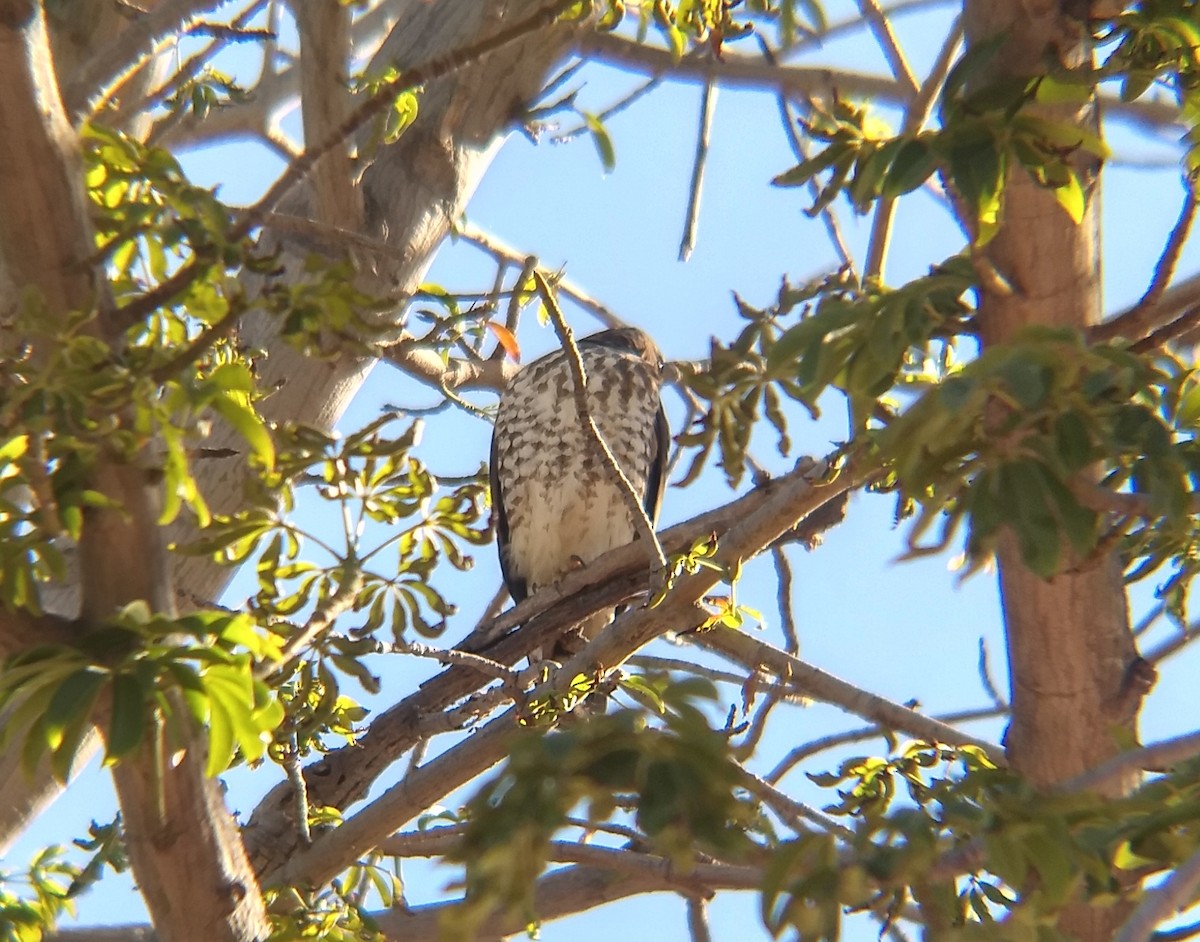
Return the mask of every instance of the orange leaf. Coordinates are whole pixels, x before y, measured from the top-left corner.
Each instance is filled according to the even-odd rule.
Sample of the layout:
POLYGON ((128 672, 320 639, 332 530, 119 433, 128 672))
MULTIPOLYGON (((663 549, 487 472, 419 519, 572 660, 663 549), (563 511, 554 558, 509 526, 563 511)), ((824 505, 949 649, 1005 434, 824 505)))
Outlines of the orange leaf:
POLYGON ((509 358, 518 363, 521 359, 521 351, 517 340, 513 332, 499 322, 493 321, 487 321, 486 326, 492 331, 500 345, 505 351, 509 358))

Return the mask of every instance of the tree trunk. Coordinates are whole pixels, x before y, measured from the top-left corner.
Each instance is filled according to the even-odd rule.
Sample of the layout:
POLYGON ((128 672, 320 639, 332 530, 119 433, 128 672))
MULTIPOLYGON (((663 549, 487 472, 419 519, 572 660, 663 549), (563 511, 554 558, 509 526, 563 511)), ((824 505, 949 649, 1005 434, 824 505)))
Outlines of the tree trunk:
MULTIPOLYGON (((1119 561, 1110 554, 1080 569, 1043 580, 1023 565, 1014 539, 1002 539, 998 556, 1010 671, 1012 718, 1005 741, 1011 765, 1037 787, 1050 788, 1115 755, 1136 733, 1137 699, 1130 705, 1124 693, 1128 671, 1136 656, 1119 561)), ((1078 167, 1089 196, 1086 214, 1077 226, 1059 206, 1052 191, 1038 186, 1022 167, 1011 169, 1005 193, 1001 228, 986 250, 986 258, 1012 289, 1011 294, 983 288, 980 293, 980 324, 985 347, 1010 341, 1028 325, 1083 328, 1098 321, 1102 308, 1099 250, 1099 166, 1078 167)), ((1043 73, 1048 52, 1070 67, 1089 59, 1087 23, 1065 12, 1071 0, 966 0, 965 31, 971 44, 1007 31, 1010 36, 995 61, 1011 76, 1043 73)), ((1128 912, 1122 907, 1097 908, 1075 903, 1062 913, 1060 928, 1080 940, 1107 940, 1128 912)), ((1080 108, 1059 106, 1045 116, 1086 126, 1097 124, 1094 104, 1080 108)), ((1124 792, 1129 783, 1117 783, 1109 792, 1124 792)))
MULTIPOLYGON (((358 184, 363 215, 359 232, 391 247, 391 256, 359 260, 360 287, 368 293, 402 295, 418 287, 435 251, 461 213, 509 125, 541 89, 546 73, 569 49, 575 30, 566 24, 536 33, 428 85, 421 96, 419 118, 396 143, 382 147, 358 184)), ((351 354, 316 361, 304 357, 279 339, 275 320, 253 313, 243 321, 239 339, 246 346, 269 351, 257 367, 262 388, 277 389, 263 405, 268 421, 300 420, 325 429, 333 427, 375 361, 351 354)), ((445 0, 436 4, 409 4, 376 60, 411 68, 485 37, 548 6, 544 0, 445 0)), ((14 837, 58 789, 47 774, 27 783, 21 774, 3 774, 18 767, 17 749, 0 756, 0 845, 14 837)), ((0 200, 10 218, 0 221, 0 302, 14 297, 15 286, 29 283, 8 256, 27 252, 32 242, 22 232, 54 234, 61 228, 34 224, 36 220, 68 218, 54 208, 38 208, 20 228, 2 189, 0 200)), ((232 572, 203 559, 176 556, 171 559, 175 599, 186 609, 213 603, 232 572)), ((201 489, 215 510, 231 510, 244 487, 245 460, 238 457, 202 459, 194 469, 201 489)), ((17 86, 5 81, 0 112, 0 187, 47 179, 44 159, 30 160, 37 173, 11 162, 26 150, 8 152, 5 147, 26 140, 5 112, 17 86)), ((300 272, 303 260, 315 250, 337 257, 348 253, 346 245, 268 228, 267 250, 277 249, 289 275, 300 272)), ((291 831, 290 800, 271 794, 256 818, 259 836, 291 831)), ((79 190, 81 175, 76 167, 42 195, 61 201, 79 190)), ((73 618, 81 601, 77 585, 66 586, 51 609, 73 618)), ((214 451, 244 447, 237 435, 218 424, 208 445, 214 451)), ((18 11, 35 15, 37 3, 0 0, 0 28, 18 11)), ((310 195, 299 192, 281 211, 311 219, 310 195)), ((168 533, 168 540, 185 540, 191 535, 181 520, 168 533)), ((0 45, 0 71, 21 61, 0 45)), ((58 131, 73 140, 72 130, 63 122, 58 131)), ((74 251, 63 257, 80 258, 87 251, 74 251)), ((420 352, 412 360, 423 368, 420 352)), ((38 61, 49 70, 49 58, 38 61)))

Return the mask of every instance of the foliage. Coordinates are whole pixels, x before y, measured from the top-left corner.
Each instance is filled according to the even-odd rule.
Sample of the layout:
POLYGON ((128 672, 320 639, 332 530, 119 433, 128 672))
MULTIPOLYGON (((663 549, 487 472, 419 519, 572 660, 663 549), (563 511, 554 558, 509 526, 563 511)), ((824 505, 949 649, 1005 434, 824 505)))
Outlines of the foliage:
MULTIPOLYGON (((490 540, 484 475, 445 487, 419 457, 421 424, 389 414, 344 437, 264 417, 259 352, 241 344, 237 328, 252 306, 311 356, 375 355, 396 301, 363 294, 351 265, 311 259, 297 277, 280 278, 279 261, 252 244, 248 219, 187 179, 172 154, 95 124, 81 130, 87 198, 107 279, 91 310, 57 311, 30 292, 3 325, 22 341, 0 365, 0 599, 8 611, 40 614, 44 586, 67 575, 63 544, 85 536, 90 514, 123 509, 92 478, 103 461, 152 467, 163 496, 160 524, 188 517, 198 536, 173 551, 254 569, 258 585, 242 611, 206 607, 182 616, 134 602, 100 624, 72 624, 74 639, 20 652, 0 672, 1 746, 18 746, 27 772, 44 759, 63 782, 92 723, 101 726, 109 765, 147 749, 163 761, 193 728, 204 729, 210 775, 268 759, 282 767, 357 739, 368 711, 346 692, 347 677, 369 695, 381 692, 370 658, 399 648, 412 633, 438 639, 455 609, 440 580, 490 540), (232 509, 215 512, 194 471, 215 422, 233 429, 252 476, 232 509), (326 509, 319 522, 301 524, 295 510, 311 499, 326 509), (252 305, 241 276, 264 282, 252 305)), ((685 485, 714 457, 731 487, 743 481, 753 431, 766 421, 787 456, 791 415, 828 409, 834 392, 848 403, 847 445, 878 464, 875 487, 897 492, 912 554, 944 550, 962 535, 969 572, 983 564, 1009 533, 1030 570, 1046 578, 1086 565, 1115 546, 1132 581, 1165 571, 1159 594, 1181 623, 1200 554, 1196 531, 1200 378, 1188 359, 1159 349, 1038 328, 980 353, 972 295, 990 275, 979 254, 1004 221, 1006 186, 1020 172, 1052 191, 1070 221, 1079 222, 1108 144, 1096 132, 1051 116, 1112 83, 1127 102, 1165 85, 1184 107, 1190 173, 1200 168, 1199 34, 1194 0, 1145 0, 1092 27, 1104 59, 1096 66, 994 82, 999 43, 975 44, 943 82, 936 126, 894 134, 864 105, 837 97, 810 108, 798 130, 821 148, 774 182, 811 188, 815 215, 846 201, 859 213, 939 181, 954 196, 968 238, 961 252, 900 287, 841 270, 799 285, 786 280, 766 310, 736 301, 742 328, 732 341, 713 338, 707 362, 682 367, 682 383, 699 407, 678 443, 692 452, 685 485)), ((621 682, 643 707, 577 719, 568 709, 596 692, 600 675, 578 675, 560 694, 511 694, 527 709, 506 765, 462 811, 467 901, 448 916, 446 933, 462 935, 497 910, 537 924, 531 889, 574 810, 584 804, 587 826, 624 827, 637 851, 664 856, 680 874, 706 860, 760 867, 764 925, 805 940, 837 938, 846 912, 869 912, 885 929, 916 905, 944 939, 1054 940, 1053 917, 1073 894, 1104 904, 1136 898, 1139 878, 1173 868, 1200 845, 1200 800, 1194 764, 1164 773, 1118 802, 1083 793, 1041 794, 975 750, 917 741, 882 756, 855 756, 813 782, 838 791, 824 812, 846 826, 776 835, 773 813, 731 757, 732 718, 716 730, 710 686, 635 673, 621 682)), ((734 39, 773 32, 780 50, 827 27, 820 4, 806 0, 686 0, 637 4, 635 23, 619 0, 608 0, 598 26, 659 37, 676 58, 700 53, 720 59, 734 39)), ((93 857, 81 868, 51 848, 0 885, 0 921, 6 940, 37 940, 106 869, 126 866, 117 822, 78 844, 93 857)), ((325 888, 269 890, 275 938, 375 939, 369 906, 400 902, 403 885, 371 855, 325 888)), ((511 357, 519 353, 512 331, 494 321, 504 271, 490 301, 466 309, 442 287, 427 285, 404 325, 427 328, 413 343, 449 361, 453 350, 478 361, 488 339, 511 357)), ((233 78, 205 69, 163 98, 174 122, 245 100, 233 78)), ((358 154, 368 160, 412 125, 424 100, 401 91, 358 154)), ((716 534, 671 557, 664 593, 680 575, 715 566, 716 534)), ((730 597, 709 598, 708 628, 733 631, 762 616, 730 597)), ((615 163, 615 143, 600 115, 580 113, 607 170, 615 163)), ((362 96, 400 84, 394 66, 355 81, 362 96)), ((310 824, 340 824, 343 808, 307 807, 310 824)), ((516 312, 532 299, 529 274, 509 292, 516 312)))
POLYGON ((470 937, 472 929, 496 910, 536 922, 531 893, 532 882, 546 863, 552 837, 575 806, 586 802, 588 819, 601 823, 613 813, 621 797, 629 795, 634 803, 634 818, 651 851, 664 855, 684 873, 696 860, 698 851, 738 856, 750 847, 742 828, 755 819, 751 806, 739 791, 740 774, 729 758, 726 738, 712 730, 696 700, 715 700, 715 690, 701 681, 658 684, 657 697, 663 707, 657 724, 648 724, 640 712, 625 709, 573 723, 556 732, 524 734, 514 739, 505 768, 476 794, 467 807, 467 826, 461 844, 450 858, 466 865, 467 903, 448 917, 443 930, 451 938, 470 937))

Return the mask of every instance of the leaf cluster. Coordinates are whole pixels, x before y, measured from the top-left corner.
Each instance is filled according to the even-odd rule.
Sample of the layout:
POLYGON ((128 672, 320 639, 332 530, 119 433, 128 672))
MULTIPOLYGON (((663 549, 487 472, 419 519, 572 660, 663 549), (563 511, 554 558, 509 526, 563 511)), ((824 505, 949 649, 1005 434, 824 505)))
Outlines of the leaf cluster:
POLYGON ((1117 346, 1087 345, 1078 332, 1029 328, 1011 344, 988 350, 934 387, 874 438, 901 491, 923 507, 909 539, 915 552, 945 547, 960 524, 967 523, 967 552, 973 561, 985 560, 1005 526, 1014 533, 1027 566, 1045 576, 1078 564, 1099 548, 1102 539, 1129 532, 1124 544, 1126 563, 1140 579, 1170 561, 1189 576, 1194 570, 1193 497, 1200 474, 1196 429, 1200 416, 1200 379, 1190 365, 1170 355, 1140 356, 1117 346), (940 519, 940 537, 923 547, 917 541, 940 519), (1107 532, 1105 510, 1129 509, 1107 532))
POLYGON ((589 820, 602 821, 613 813, 621 796, 633 794, 635 822, 649 841, 647 849, 666 856, 685 873, 700 849, 725 857, 741 855, 751 845, 744 829, 753 819, 752 809, 738 790, 741 774, 729 757, 727 738, 710 729, 697 701, 716 697, 709 683, 692 680, 664 686, 657 694, 665 708, 657 725, 648 725, 640 712, 622 709, 552 733, 526 732, 515 738, 505 768, 470 800, 464 839, 451 858, 466 865, 467 898, 443 929, 452 937, 468 936, 479 921, 500 910, 534 922, 532 883, 547 861, 550 840, 576 805, 587 802, 589 820))
POLYGON ((954 191, 977 245, 986 244, 998 230, 1005 186, 1012 167, 1022 167, 1040 185, 1053 191, 1058 202, 1075 222, 1081 221, 1085 209, 1088 177, 1077 158, 1082 154, 1105 158, 1109 151, 1101 138, 1075 121, 1051 119, 1034 106, 1067 102, 1083 104, 1091 92, 1072 75, 979 80, 1003 46, 1004 37, 972 46, 950 73, 942 90, 940 127, 895 136, 863 106, 837 100, 828 112, 816 111, 804 129, 810 137, 826 144, 823 149, 773 180, 778 186, 801 186, 828 172, 808 213, 816 215, 843 192, 857 211, 864 212, 878 199, 894 199, 915 190, 937 172, 954 191))
POLYGON ((978 751, 914 742, 890 757, 857 757, 845 760, 834 774, 810 776, 820 786, 837 789, 838 801, 824 810, 854 820, 854 837, 839 849, 831 834, 806 834, 779 847, 768 868, 762 898, 764 923, 777 935, 791 928, 801 940, 837 939, 844 911, 869 911, 886 927, 913 903, 921 907, 923 921, 956 940, 997 939, 1019 942, 1062 938, 1053 926, 1059 909, 1080 894, 1096 905, 1109 904, 1140 893, 1137 879, 1188 859, 1200 841, 1200 794, 1195 783, 1193 762, 1158 778, 1124 798, 1112 800, 1089 793, 1039 794, 1012 772, 993 767, 978 751))
POLYGON ((111 764, 140 749, 149 737, 155 750, 178 748, 188 741, 185 716, 208 730, 207 774, 215 775, 229 767, 238 755, 251 762, 260 759, 285 712, 271 689, 254 674, 257 662, 277 660, 281 649, 270 634, 260 631, 248 615, 200 611, 175 620, 151 613, 144 602, 131 603, 112 621, 81 636, 77 645, 42 646, 9 659, 0 678, 0 709, 12 710, 0 736, 0 745, 10 747, 20 738, 22 765, 29 775, 48 752, 52 774, 65 783, 79 746, 95 720, 94 711, 102 704, 105 714, 105 761, 111 764))
POLYGON ((729 347, 714 339, 705 369, 686 370, 682 382, 708 407, 678 439, 680 445, 697 449, 682 484, 693 481, 714 449, 731 487, 743 476, 751 433, 762 413, 777 432, 779 453, 786 456, 791 451, 784 400, 796 401, 816 417, 819 399, 832 385, 849 398, 857 431, 875 414, 877 401, 899 384, 942 372, 950 362, 955 337, 972 331, 971 308, 962 297, 974 284, 975 275, 968 260, 956 256, 900 289, 890 289, 872 281, 861 287, 840 273, 796 287, 784 282, 773 307, 759 311, 738 299, 739 314, 749 323, 729 347))

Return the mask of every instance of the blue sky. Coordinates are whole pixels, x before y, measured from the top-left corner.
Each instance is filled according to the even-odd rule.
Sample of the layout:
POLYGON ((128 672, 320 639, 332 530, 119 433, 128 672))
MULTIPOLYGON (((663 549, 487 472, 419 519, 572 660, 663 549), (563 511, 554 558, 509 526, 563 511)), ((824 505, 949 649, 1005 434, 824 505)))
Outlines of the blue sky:
MULTIPOLYGON (((649 329, 670 358, 702 357, 711 334, 728 339, 739 329, 731 291, 756 304, 770 303, 783 276, 800 282, 837 266, 821 224, 805 217, 806 193, 770 187, 770 179, 793 164, 771 94, 722 90, 717 105, 696 249, 687 263, 677 261, 700 104, 700 87, 693 83, 668 83, 608 124, 618 154, 615 171, 606 175, 586 136, 564 146, 512 136, 481 184, 467 212, 474 224, 568 275, 625 320, 649 329)), ((980 638, 988 644, 995 674, 1005 689, 1003 642, 994 576, 986 572, 960 584, 943 556, 898 564, 904 531, 893 526, 890 497, 855 496, 845 522, 815 551, 789 550, 796 576, 793 602, 805 660, 877 694, 933 712, 987 705, 976 670, 980 638)), ((1111 167, 1106 171, 1104 279, 1110 309, 1134 301, 1144 288, 1182 196, 1177 169, 1151 173, 1111 167)), ((647 896, 543 927, 545 942, 608 940, 614 928, 668 942, 688 939, 682 900, 647 896)), ((961 236, 944 211, 920 193, 902 203, 886 275, 899 284, 961 248, 961 236)), ((108 820, 114 806, 106 776, 93 767, 12 852, 7 865, 18 865, 37 847, 81 834, 90 819, 108 820)), ((189 155, 186 167, 200 183, 221 184, 223 196, 234 203, 252 200, 278 170, 278 162, 253 145, 189 155)), ((430 421, 421 454, 436 474, 470 474, 486 456, 489 427, 472 416, 430 421)), ((1189 730, 1198 660, 1187 654, 1168 662, 1143 717, 1146 740, 1189 730)), ((762 750, 764 771, 792 745, 861 723, 831 707, 781 707, 762 750)), ((833 399, 818 423, 796 413, 791 458, 777 456, 772 434, 755 437, 755 456, 776 471, 788 468, 798 454, 825 455, 844 433, 844 415, 833 399)), ((436 395, 387 368, 376 367, 342 423, 348 429, 375 418, 383 404, 431 405, 436 395)), ((468 631, 499 583, 491 547, 480 550, 471 578, 444 585, 462 611, 448 628, 447 643, 468 631)), ((474 247, 449 243, 439 254, 428 279, 452 290, 485 290, 493 269, 474 247)), ((730 496, 718 474, 707 474, 694 488, 667 490, 661 521, 667 525, 723 502, 730 496)), ((718 900, 710 910, 716 939, 764 939, 754 900, 744 896, 718 900)), ((945 11, 899 18, 897 30, 919 73, 933 55, 945 30, 945 11)), ((144 916, 125 880, 80 902, 83 922, 137 921, 144 916)), ((748 566, 738 597, 766 614, 765 640, 780 642, 772 570, 759 562, 748 566)), ((803 59, 881 72, 887 68, 865 30, 803 59)), ((640 79, 608 68, 591 66, 581 73, 583 108, 599 110, 640 79)), ((384 706, 409 690, 426 668, 393 657, 374 665, 385 678, 384 706)), ((265 776, 231 775, 229 804, 245 813, 276 779, 265 776)), ((1119 127, 1112 137, 1119 156, 1177 155, 1172 140, 1148 142, 1119 127)), ((406 866, 412 903, 434 898, 451 871, 406 866)), ((526 361, 555 345, 554 336, 529 316, 520 333, 526 361)), ((859 260, 870 223, 838 209, 859 260)), ((823 797, 797 772, 784 782, 805 800, 820 804, 823 797)), ((1180 274, 1198 270, 1200 255, 1194 245, 1186 249, 1180 274)), ((586 314, 569 310, 578 334, 599 328, 586 314)), ((251 585, 239 579, 226 597, 227 604, 241 600, 251 585)), ((877 930, 861 922, 848 937, 874 940, 877 930)), ((849 13, 852 3, 827 3, 831 21, 849 13)), ((1003 729, 993 721, 972 730, 997 740, 1003 729)), ((1152 585, 1135 589, 1135 608, 1144 611, 1152 585)), ((681 413, 676 395, 666 396, 676 432, 681 413)), ((844 753, 834 753, 820 767, 832 768, 844 753)), ((881 111, 896 127, 897 115, 881 111)))

